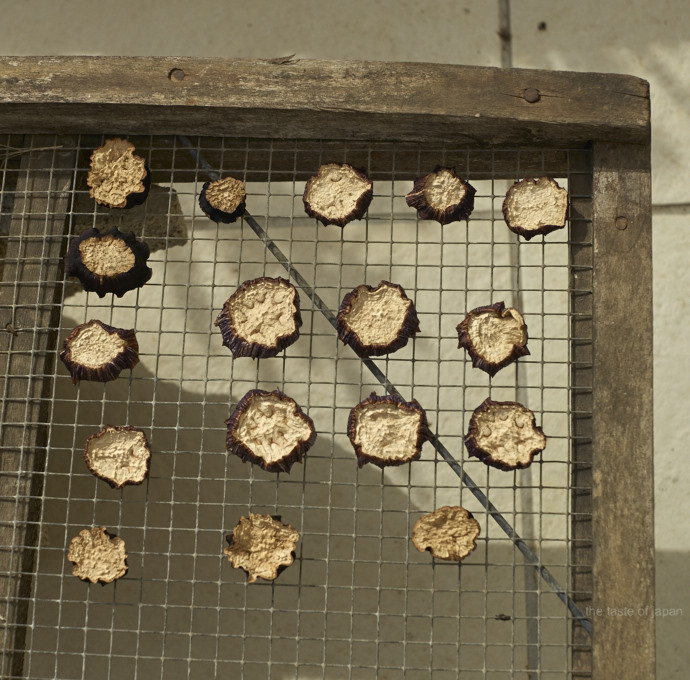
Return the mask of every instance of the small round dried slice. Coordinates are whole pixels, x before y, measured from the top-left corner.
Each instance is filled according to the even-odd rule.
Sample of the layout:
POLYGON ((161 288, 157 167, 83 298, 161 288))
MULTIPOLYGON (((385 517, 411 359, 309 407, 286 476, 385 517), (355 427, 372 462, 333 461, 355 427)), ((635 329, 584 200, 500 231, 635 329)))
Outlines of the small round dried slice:
POLYGON ((502 208, 505 221, 510 230, 528 240, 537 235, 545 235, 551 232, 565 227, 568 207, 568 193, 566 189, 560 187, 556 181, 548 177, 542 177, 537 179, 527 178, 517 182, 508 190, 502 208))
POLYGON ((145 202, 151 183, 151 174, 147 167, 143 158, 134 154, 134 144, 120 138, 114 138, 106 141, 103 145, 92 152, 87 182, 90 189, 90 196, 99 203, 112 208, 130 208, 145 202))
POLYGON ((467 510, 459 506, 445 506, 421 517, 415 524, 412 534, 412 541, 419 552, 430 551, 433 557, 448 560, 461 561, 476 548, 476 539, 480 533, 480 525, 467 510))
POLYGON ((117 329, 98 320, 92 320, 76 327, 65 339, 60 358, 70 373, 74 384, 82 380, 105 382, 115 380, 123 369, 132 369, 139 361, 138 344, 134 330, 117 329))
POLYGON ((473 309, 457 327, 459 346, 465 348, 471 357, 473 366, 486 372, 492 377, 502 368, 519 358, 530 354, 527 348, 527 327, 521 314, 515 308, 506 308, 502 301, 494 304, 473 309))
POLYGON ((275 356, 281 351, 295 342, 299 336, 299 328, 302 323, 300 312, 299 295, 295 287, 283 278, 263 277, 244 282, 225 303, 214 324, 221 329, 222 344, 230 349, 234 357, 266 358, 275 356))
POLYGON ((391 353, 405 346, 410 338, 420 330, 418 317, 413 303, 401 286, 387 281, 381 281, 376 288, 364 284, 357 287, 343 298, 337 316, 337 333, 342 342, 349 345, 361 357, 378 356, 391 353))
POLYGON ((126 485, 137 485, 142 483, 148 474, 151 453, 145 433, 141 430, 131 427, 114 427, 107 424, 101 431, 88 437, 85 444, 84 455, 87 466, 93 474, 109 483, 111 487, 118 489, 126 485))
POLYGON ((487 398, 473 413, 464 441, 469 455, 478 458, 487 465, 503 470, 511 470, 528 467, 536 454, 544 450, 547 440, 541 428, 537 426, 534 413, 522 404, 515 402, 497 402, 487 398))
POLYGON ((416 400, 408 402, 396 396, 378 396, 373 392, 368 398, 361 402, 351 410, 348 420, 347 434, 354 448, 360 469, 365 463, 371 463, 381 468, 402 465, 420 458, 423 443, 431 437, 425 412, 416 400))
POLYGON ((244 183, 240 180, 232 177, 227 177, 216 181, 205 183, 199 197, 199 205, 203 212, 212 220, 216 222, 229 223, 235 222, 244 212, 246 208, 246 192, 244 183))
POLYGON ((126 563, 127 555, 124 540, 108 533, 105 527, 95 527, 83 530, 71 540, 68 551, 68 560, 74 563, 73 574, 81 579, 93 583, 109 583, 123 576, 129 570, 126 563))
POLYGON ((316 174, 307 181, 303 197, 306 214, 320 221, 324 226, 332 224, 343 227, 351 221, 361 219, 366 212, 373 198, 373 183, 365 173, 347 164, 328 163, 320 166, 316 174))
POLYGON ((454 168, 436 166, 432 172, 424 176, 415 178, 413 189, 406 197, 407 205, 417 209, 419 219, 436 221, 443 225, 453 222, 467 219, 473 211, 474 205, 475 188, 467 182, 457 176, 454 168))
POLYGON ((227 428, 226 445, 228 451, 238 456, 245 462, 249 461, 257 464, 268 472, 282 471, 288 473, 294 463, 302 461, 303 456, 313 444, 316 438, 316 433, 313 422, 301 409, 296 401, 278 390, 271 392, 260 390, 250 390, 240 401, 226 423, 227 428))
POLYGON ((76 276, 80 281, 84 290, 88 292, 96 292, 99 297, 104 297, 108 292, 120 297, 126 292, 142 286, 152 277, 152 270, 146 265, 151 251, 145 242, 138 241, 133 233, 124 234, 115 227, 102 234, 95 228, 87 229, 78 237, 71 241, 64 259, 66 276, 76 276))
POLYGON ((290 525, 282 523, 280 516, 259 515, 250 513, 248 517, 242 516, 232 532, 226 538, 229 545, 223 551, 234 568, 243 569, 247 574, 247 582, 254 583, 260 577, 266 580, 275 580, 282 570, 293 563, 296 545, 301 535, 290 525))

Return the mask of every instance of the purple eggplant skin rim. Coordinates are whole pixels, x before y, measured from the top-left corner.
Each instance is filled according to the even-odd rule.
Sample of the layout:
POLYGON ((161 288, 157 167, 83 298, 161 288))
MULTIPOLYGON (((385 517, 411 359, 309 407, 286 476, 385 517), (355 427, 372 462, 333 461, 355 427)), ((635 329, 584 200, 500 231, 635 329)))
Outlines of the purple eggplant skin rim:
MULTIPOLYGON (((528 241, 535 236, 540 235, 544 236, 554 231, 565 228, 567 221, 567 215, 563 225, 545 225, 533 230, 529 230, 519 226, 514 226, 510 224, 507 205, 510 195, 518 186, 522 186, 531 182, 535 182, 534 178, 525 178, 522 180, 516 181, 509 189, 502 205, 502 211, 505 223, 511 231, 521 236, 528 241)), ((559 189, 562 189, 558 183, 550 177, 545 177, 559 189)))
POLYGON ((469 218, 474 208, 474 198, 477 190, 468 182, 457 175, 454 168, 437 165, 431 173, 414 179, 412 191, 406 195, 406 202, 408 206, 416 209, 418 213, 418 218, 422 220, 434 220, 443 225, 456 221, 461 221, 469 218), (434 207, 429 204, 424 193, 425 186, 430 177, 437 174, 442 170, 448 172, 462 183, 466 192, 461 201, 442 210, 434 207))
POLYGON ((237 404, 232 414, 225 422, 227 427, 226 442, 226 448, 228 452, 238 456, 244 462, 250 462, 256 464, 267 472, 282 472, 289 473, 291 468, 295 463, 302 462, 304 454, 311 448, 316 439, 316 431, 312 419, 306 415, 296 401, 277 389, 271 392, 258 389, 252 389, 245 394, 237 404), (297 415, 307 424, 311 431, 310 437, 306 440, 299 443, 289 452, 279 460, 269 464, 243 443, 235 439, 234 432, 239 423, 241 417, 256 396, 264 396, 266 395, 274 395, 282 401, 288 401, 294 404, 297 415))
POLYGON ((136 486, 142 484, 148 476, 150 471, 151 451, 148 439, 144 431, 138 428, 127 426, 117 426, 105 425, 100 431, 89 436, 86 440, 84 448, 84 459, 87 466, 91 473, 98 478, 108 483, 113 489, 119 489, 127 485, 132 485, 136 486), (120 484, 98 473, 91 465, 87 456, 90 441, 103 435, 109 429, 114 429, 118 431, 129 431, 138 432, 144 435, 145 447, 149 454, 146 461, 146 468, 144 476, 140 481, 130 480, 126 480, 120 484))
POLYGON ((235 210, 229 213, 215 207, 210 203, 206 197, 206 191, 212 182, 208 181, 203 186, 198 200, 201 210, 213 221, 227 224, 236 222, 239 217, 244 214, 246 207, 246 193, 244 198, 240 203, 235 210))
POLYGON ((96 227, 87 229, 70 242, 64 258, 65 275, 78 277, 85 292, 94 292, 101 298, 110 292, 121 298, 127 292, 143 286, 151 278, 153 271, 146 264, 150 254, 149 245, 143 241, 139 241, 133 233, 122 233, 116 226, 102 234, 96 227), (111 276, 102 276, 95 274, 84 265, 79 248, 81 243, 92 238, 101 239, 110 236, 123 241, 133 254, 135 259, 134 265, 127 271, 111 276))
POLYGON ((525 336, 525 345, 514 345, 513 350, 507 357, 499 362, 490 362, 478 353, 468 334, 468 327, 471 317, 491 312, 495 312, 500 316, 506 308, 503 301, 475 308, 468 313, 465 318, 456 328, 459 341, 458 348, 465 348, 472 360, 473 367, 478 368, 486 372, 491 377, 495 376, 498 371, 521 357, 531 355, 526 345, 528 341, 527 326, 522 319, 525 336))
POLYGON ((369 397, 357 404, 350 412, 347 425, 347 434, 355 451, 359 469, 367 463, 371 463, 382 469, 389 466, 397 466, 407 464, 420 458, 422 447, 425 441, 433 440, 433 435, 429 427, 425 411, 415 398, 409 402, 395 395, 378 396, 373 391, 369 397), (421 419, 417 434, 417 439, 415 443, 415 453, 410 457, 402 461, 398 460, 394 461, 378 456, 364 452, 361 446, 355 443, 358 411, 369 405, 380 403, 394 404, 406 409, 415 411, 421 415, 421 419))
POLYGON ((480 406, 475 409, 471 418, 467 433, 464 438, 464 443, 470 457, 476 457, 487 466, 491 466, 504 471, 509 471, 517 469, 523 469, 530 466, 535 456, 543 451, 546 446, 546 437, 542 428, 536 425, 536 418, 533 412, 522 404, 511 401, 501 402, 492 400, 488 397, 480 406), (475 416, 483 411, 487 410, 495 405, 500 406, 516 406, 523 410, 528 411, 531 415, 531 427, 537 432, 545 437, 545 442, 544 447, 535 449, 530 453, 530 460, 526 463, 518 463, 515 465, 510 465, 493 457, 492 453, 480 447, 476 442, 476 437, 478 433, 478 429, 475 416))
POLYGON ((336 327, 339 339, 345 344, 349 345, 359 357, 364 358, 392 353, 407 345, 410 338, 420 331, 419 321, 414 303, 406 294, 402 286, 386 281, 382 281, 375 287, 364 284, 357 287, 344 296, 338 311, 336 321, 336 327), (397 336, 392 342, 385 345, 366 345, 361 342, 357 334, 351 330, 347 322, 347 316, 350 311, 353 302, 361 290, 377 291, 383 284, 397 289, 405 300, 409 300, 411 303, 402 322, 397 336))
POLYGON ((367 211, 373 199, 373 183, 364 170, 356 168, 348 164, 336 163, 324 163, 319 169, 327 165, 335 165, 348 167, 355 172, 356 175, 369 183, 369 188, 360 195, 352 211, 339 218, 327 218, 312 207, 308 199, 308 194, 313 183, 318 178, 318 172, 307 181, 303 195, 303 200, 305 211, 307 215, 320 221, 324 226, 335 225, 342 228, 352 221, 362 219, 367 211))
POLYGON ((59 356, 72 377, 72 381, 75 385, 81 380, 85 380, 97 382, 108 382, 116 379, 122 370, 134 368, 139 361, 138 352, 139 348, 134 329, 129 330, 112 327, 98 320, 91 320, 83 324, 81 324, 74 328, 66 338, 59 356), (125 349, 112 360, 97 368, 90 368, 72 361, 69 344, 79 333, 85 327, 94 323, 99 325, 110 334, 117 333, 126 343, 125 349))
POLYGON ((234 358, 244 357, 259 358, 268 358, 276 356, 284 349, 296 342, 299 337, 299 330, 302 324, 300 309, 300 299, 297 289, 285 279, 281 277, 262 277, 242 283, 224 304, 223 308, 213 324, 221 330, 222 344, 230 349, 234 358), (293 303, 295 307, 293 318, 295 325, 295 332, 277 338, 276 345, 266 345, 261 343, 249 342, 237 333, 232 324, 228 314, 228 302, 233 297, 260 282, 265 280, 274 281, 279 281, 293 289, 294 293, 293 303))

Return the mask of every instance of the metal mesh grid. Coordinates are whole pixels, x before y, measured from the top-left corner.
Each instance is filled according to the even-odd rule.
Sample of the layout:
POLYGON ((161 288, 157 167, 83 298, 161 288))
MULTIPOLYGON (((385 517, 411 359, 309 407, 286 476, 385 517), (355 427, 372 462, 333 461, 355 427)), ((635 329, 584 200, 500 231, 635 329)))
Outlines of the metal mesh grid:
MULTIPOLYGON (((228 672, 247 678, 457 678, 573 678, 573 614, 562 600, 573 591, 574 562, 572 474, 577 463, 572 425, 572 244, 567 229, 530 242, 518 241, 502 222, 501 205, 509 184, 527 174, 553 175, 564 186, 586 186, 592 163, 587 150, 449 149, 392 144, 149 137, 132 140, 153 169, 159 197, 137 209, 143 238, 160 246, 151 256, 152 281, 119 299, 98 298, 62 281, 62 271, 39 281, 33 307, 59 312, 59 333, 44 351, 45 373, 30 375, 49 387, 38 400, 43 410, 24 426, 45 430, 45 457, 37 461, 20 445, 18 472, 3 473, 30 482, 36 543, 25 537, 19 510, 5 525, 12 535, 8 577, 19 571, 23 553, 32 553, 34 577, 15 600, 7 595, 0 605, 5 620, 16 618, 16 601, 23 602, 23 646, 6 642, 7 677, 62 678, 117 677, 209 677, 228 672), (381 471, 369 465, 359 471, 344 428, 350 408, 382 385, 348 347, 341 346, 318 301, 334 313, 345 293, 364 282, 374 285, 384 278, 401 284, 415 301, 422 332, 402 350, 373 362, 403 397, 420 401, 438 437, 412 465, 381 471), (211 324, 225 300, 242 281, 259 276, 287 276, 278 250, 307 286, 300 292, 303 322, 300 339, 277 358, 233 360, 211 324), (225 419, 245 391, 281 388, 296 400, 315 422, 319 437, 303 463, 288 475, 267 473, 224 453, 225 419), (488 396, 528 404, 550 440, 544 453, 526 471, 502 472, 466 459, 462 440, 472 412, 488 396), (53 349, 75 325, 93 318, 138 332, 141 364, 109 385, 83 382, 75 388, 53 349), (529 329, 529 355, 489 379, 458 350, 455 327, 470 308, 501 300, 521 308, 529 329), (275 582, 251 584, 223 558, 224 535, 249 511, 280 515, 301 533, 295 562, 275 582), (365 167, 374 181, 374 199, 365 219, 344 228, 322 227, 304 215, 301 198, 305 180, 325 161, 365 167), (154 452, 149 479, 141 486, 114 490, 88 473, 81 454, 85 439, 107 423, 144 428, 154 452), (478 190, 471 220, 446 226, 419 221, 404 200, 412 179, 439 164, 454 165, 478 190), (478 518, 482 529, 477 550, 459 566, 416 552, 408 538, 418 516, 446 504, 462 504, 478 518), (72 575, 65 548, 80 529, 102 524, 127 542, 129 573, 107 587, 87 585, 72 575), (247 180, 249 217, 233 225, 216 225, 200 212, 196 199, 204 181, 228 174, 247 180), (548 570, 548 583, 529 562, 533 553, 548 570), (504 521, 502 528, 481 500, 484 493, 504 521), (59 293, 53 303, 44 302, 45 290, 59 293), (449 466, 443 450, 459 463, 449 466)), ((32 173, 48 175, 43 222, 67 220, 68 233, 129 219, 126 213, 111 215, 88 198, 83 182, 90 152, 106 138, 57 138, 32 173), (68 191, 54 186, 55 165, 68 180, 68 191)), ((24 168, 7 162, 2 173, 3 206, 13 199, 15 219, 24 168)), ((3 395, 3 421, 13 398, 11 364, 3 395)), ((3 290, 16 299, 25 284, 3 277, 3 290)), ((586 207, 592 195, 571 192, 571 201, 586 207)), ((8 331, 10 362, 14 334, 8 331)))

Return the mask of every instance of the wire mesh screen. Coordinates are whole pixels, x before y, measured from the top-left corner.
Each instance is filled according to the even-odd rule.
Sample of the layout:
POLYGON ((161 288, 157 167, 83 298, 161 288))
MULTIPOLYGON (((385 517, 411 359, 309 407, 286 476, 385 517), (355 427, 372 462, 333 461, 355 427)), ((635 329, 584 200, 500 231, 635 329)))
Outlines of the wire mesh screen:
POLYGON ((582 615, 589 565, 577 556, 579 529, 589 518, 578 503, 578 437, 573 416, 588 419, 575 402, 574 371, 588 363, 574 360, 574 346, 591 332, 591 316, 576 311, 590 293, 575 275, 587 271, 587 207, 591 202, 591 160, 589 150, 477 149, 357 142, 150 137, 131 139, 152 168, 154 184, 147 202, 129 211, 107 210, 90 199, 84 182, 90 153, 105 136, 20 140, 36 150, 7 158, 2 173, 3 239, 7 249, 2 293, 7 317, 2 354, 6 367, 2 407, 4 420, 1 613, 5 634, 5 677, 54 678, 132 677, 339 678, 567 678, 584 676, 590 625, 582 615), (289 474, 268 473, 225 452, 225 420, 244 393, 253 388, 278 389, 295 399, 316 424, 317 442, 289 474), (260 276, 284 276, 298 285, 303 322, 299 340, 273 359, 233 359, 212 323, 238 284, 260 276), (369 464, 359 469, 345 429, 350 409, 371 393, 392 392, 420 401, 435 435, 416 462, 383 471, 369 464), (365 363, 338 340, 331 321, 344 295, 359 284, 400 283, 415 303, 422 331, 405 348, 365 363), (99 298, 64 278, 61 262, 69 235, 112 226, 139 234, 151 247, 152 280, 121 298, 99 298), (472 411, 487 398, 522 402, 534 412, 549 440, 543 453, 524 471, 504 472, 467 458, 463 443, 472 411), (76 387, 55 354, 72 328, 92 319, 137 332, 141 362, 109 384, 82 382, 76 387), (458 347, 456 327, 470 309, 500 301, 521 311, 528 326, 530 354, 489 379, 458 347), (223 557, 226 534, 249 512, 280 516, 300 532, 295 561, 275 581, 251 583, 223 557), (324 162, 346 162, 366 170, 374 182, 374 199, 365 218, 344 227, 324 227, 305 215, 302 200, 305 181, 324 162), (525 242, 507 229, 500 209, 507 189, 517 178, 551 175, 572 193, 569 228, 525 242), (141 485, 115 490, 89 472, 83 458, 84 441, 107 424, 143 428, 153 451, 149 478, 141 485), (470 220, 445 225, 420 220, 404 201, 412 180, 439 165, 452 166, 478 190, 470 220), (444 505, 463 505, 482 525, 478 546, 461 564, 435 559, 412 546, 410 532, 418 517, 444 505), (91 526, 103 526, 126 541, 129 573, 107 586, 85 584, 73 575, 65 554, 71 538, 91 526), (246 180, 248 216, 230 225, 213 223, 200 210, 196 199, 205 181, 228 175, 246 180))

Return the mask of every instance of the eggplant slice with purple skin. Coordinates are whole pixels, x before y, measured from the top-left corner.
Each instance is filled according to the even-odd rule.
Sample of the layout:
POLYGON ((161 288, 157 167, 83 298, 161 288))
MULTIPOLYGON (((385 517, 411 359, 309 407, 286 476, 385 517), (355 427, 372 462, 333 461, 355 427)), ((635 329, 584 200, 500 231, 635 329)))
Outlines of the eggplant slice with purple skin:
POLYGON ((202 210, 212 221, 225 223, 234 223, 246 210, 246 191, 243 181, 231 177, 227 177, 216 181, 205 183, 199 196, 199 205, 202 210))
POLYGON ((286 568, 294 562, 296 545, 301 535, 290 525, 282 523, 280 516, 261 515, 250 513, 248 517, 242 516, 232 532, 225 537, 229 545, 224 549, 224 553, 234 568, 244 570, 247 575, 247 583, 255 583, 259 577, 265 580, 274 580, 286 568))
POLYGON ((467 219, 473 211, 474 206, 475 188, 464 180, 457 176, 454 168, 436 166, 432 172, 414 180, 413 190, 406 197, 407 205, 416 209, 420 220, 434 220, 443 225, 453 222, 467 219))
POLYGON ((221 312, 215 321, 215 325, 221 330, 222 344, 230 349, 234 357, 268 358, 274 356, 297 340, 302 322, 300 311, 299 295, 295 287, 283 278, 263 277, 244 282, 225 303, 221 312))
POLYGON ((78 535, 71 540, 68 550, 67 559, 73 563, 73 574, 82 580, 91 582, 104 584, 109 583, 125 575, 128 569, 126 562, 127 556, 124 540, 107 532, 104 526, 81 530, 78 535))
POLYGON ((546 446, 547 439, 541 428, 536 425, 536 420, 533 412, 522 404, 515 402, 498 402, 487 399, 473 412, 464 442, 470 456, 479 458, 485 464, 505 471, 526 468, 531 464, 534 456, 542 452, 546 446))
POLYGON ((130 208, 143 203, 148 195, 151 183, 151 174, 144 159, 133 153, 135 148, 133 144, 120 138, 107 139, 104 145, 91 152, 90 169, 87 178, 90 196, 99 203, 111 208, 130 208))
POLYGON ((431 438, 425 411, 415 399, 408 403, 396 395, 378 396, 373 392, 368 398, 361 402, 351 410, 348 420, 347 434, 355 450, 359 468, 369 462, 381 468, 401 465, 417 460, 420 456, 423 443, 431 438))
POLYGON ((363 170, 359 170, 348 164, 329 163, 320 166, 316 174, 307 181, 303 196, 303 201, 306 213, 319 221, 325 226, 332 224, 342 227, 352 221, 361 219, 368 209, 373 197, 373 183, 363 170))
POLYGON ((420 552, 429 551, 434 558, 448 560, 461 561, 476 548, 476 540, 480 533, 480 526, 469 511, 460 506, 444 506, 431 513, 422 516, 415 524, 412 534, 412 541, 416 549, 420 552))
POLYGON ((289 473, 293 464, 302 461, 304 455, 312 446, 316 438, 316 432, 313 422, 302 410, 294 400, 278 390, 271 392, 256 389, 250 391, 240 400, 227 422, 226 448, 229 452, 235 454, 245 462, 252 462, 269 472, 281 472, 289 473))
POLYGON ((409 339, 420 330, 418 318, 414 304, 400 285, 382 280, 376 288, 364 284, 357 287, 344 297, 338 311, 336 328, 341 341, 351 346, 358 356, 363 357, 378 356, 394 352, 406 345, 409 339))
POLYGON ((538 235, 545 235, 551 232, 565 227, 568 209, 568 193, 566 189, 560 187, 556 181, 548 177, 543 177, 536 179, 527 178, 517 182, 508 190, 502 209, 505 221, 510 230, 528 240, 538 235))
POLYGON ((144 241, 138 241, 133 233, 123 233, 114 227, 103 234, 96 228, 87 229, 78 237, 71 241, 64 258, 66 276, 76 276, 80 281, 84 290, 88 292, 94 292, 100 297, 112 293, 121 298, 128 291, 142 286, 152 277, 152 270, 146 265, 151 251, 144 241))
POLYGON ((75 385, 81 380, 104 382, 115 380, 123 369, 132 369, 139 361, 138 344, 134 330, 117 329, 98 320, 92 320, 76 327, 66 338, 59 356, 72 376, 72 380, 75 385))
POLYGON ((114 427, 107 424, 103 429, 87 438, 84 449, 84 459, 89 470, 97 477, 107 482, 112 488, 119 489, 127 485, 139 485, 145 480, 149 472, 151 452, 145 433, 137 428, 126 426, 114 427))
POLYGON ((521 357, 531 354, 526 346, 528 340, 527 327, 521 314, 515 308, 506 308, 502 301, 495 304, 474 308, 457 327, 459 346, 466 349, 472 360, 473 366, 484 371, 493 377, 499 370, 521 357))

